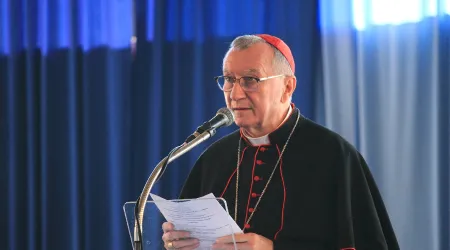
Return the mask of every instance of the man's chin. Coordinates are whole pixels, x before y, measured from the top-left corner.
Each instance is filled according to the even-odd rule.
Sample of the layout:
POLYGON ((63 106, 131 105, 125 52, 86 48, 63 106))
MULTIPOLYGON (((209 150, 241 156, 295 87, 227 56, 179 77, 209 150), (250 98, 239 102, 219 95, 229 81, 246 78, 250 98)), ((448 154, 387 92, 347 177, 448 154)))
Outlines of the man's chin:
POLYGON ((247 128, 251 126, 251 122, 245 119, 241 119, 237 118, 239 119, 235 119, 235 123, 238 127, 246 129, 244 128, 247 128))

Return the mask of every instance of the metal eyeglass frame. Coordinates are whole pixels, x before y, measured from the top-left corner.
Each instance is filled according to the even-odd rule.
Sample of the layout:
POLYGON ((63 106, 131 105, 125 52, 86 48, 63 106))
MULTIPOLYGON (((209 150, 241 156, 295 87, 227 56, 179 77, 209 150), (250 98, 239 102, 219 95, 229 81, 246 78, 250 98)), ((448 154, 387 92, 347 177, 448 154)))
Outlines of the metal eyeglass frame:
MULTIPOLYGON (((257 90, 257 88, 254 90, 249 90, 243 87, 242 84, 241 79, 250 78, 254 79, 258 83, 271 79, 283 76, 287 76, 283 74, 279 74, 279 75, 270 76, 261 78, 249 76, 244 76, 239 78, 231 77, 234 78, 234 82, 232 82, 233 86, 237 80, 239 84, 242 89, 246 91, 252 92, 257 90)), ((214 77, 215 80, 218 86, 222 91, 227 92, 229 92, 233 89, 231 88, 228 90, 224 90, 219 83, 219 79, 221 78, 230 77, 228 76, 220 75, 222 76, 218 76, 214 77)))

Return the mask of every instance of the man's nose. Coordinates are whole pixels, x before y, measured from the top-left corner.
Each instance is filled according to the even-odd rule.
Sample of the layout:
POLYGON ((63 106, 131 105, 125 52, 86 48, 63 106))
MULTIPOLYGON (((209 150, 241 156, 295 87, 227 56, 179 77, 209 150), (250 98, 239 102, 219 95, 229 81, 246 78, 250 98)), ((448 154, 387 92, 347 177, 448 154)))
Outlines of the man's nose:
POLYGON ((236 100, 243 99, 246 97, 246 93, 245 92, 238 82, 236 82, 233 86, 232 91, 231 89, 230 97, 232 100, 236 100))

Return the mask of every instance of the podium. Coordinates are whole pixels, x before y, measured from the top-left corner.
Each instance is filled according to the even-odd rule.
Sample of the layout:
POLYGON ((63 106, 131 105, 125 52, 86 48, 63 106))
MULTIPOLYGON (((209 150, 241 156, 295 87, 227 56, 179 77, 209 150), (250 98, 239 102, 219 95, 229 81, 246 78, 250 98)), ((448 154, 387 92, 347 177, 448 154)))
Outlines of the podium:
MULTIPOLYGON (((204 250, 209 250, 214 243, 218 235, 219 237, 229 235, 233 236, 231 245, 234 245, 234 249, 237 249, 236 243, 234 239, 233 228, 232 223, 228 223, 217 225, 214 223, 205 224, 201 221, 208 220, 214 222, 214 211, 202 215, 202 218, 196 218, 194 213, 197 211, 188 210, 190 211, 181 211, 182 213, 187 212, 185 217, 177 218, 185 221, 186 224, 175 224, 175 230, 185 230, 191 232, 191 237, 199 239, 201 245, 195 249, 204 250)), ((199 198, 197 199, 180 199, 159 201, 147 201, 145 207, 141 228, 142 228, 142 250, 156 250, 165 249, 163 240, 162 239, 163 234, 162 225, 166 220, 162 212, 158 206, 170 207, 173 203, 177 203, 182 206, 184 202, 194 201, 211 200, 211 198, 199 198)), ((124 212, 130 238, 131 245, 134 246, 133 242, 135 229, 135 208, 136 202, 126 202, 123 207, 124 212)), ((226 201, 222 198, 215 198, 222 208, 224 213, 229 214, 226 201)), ((180 217, 180 212, 176 216, 180 217)))

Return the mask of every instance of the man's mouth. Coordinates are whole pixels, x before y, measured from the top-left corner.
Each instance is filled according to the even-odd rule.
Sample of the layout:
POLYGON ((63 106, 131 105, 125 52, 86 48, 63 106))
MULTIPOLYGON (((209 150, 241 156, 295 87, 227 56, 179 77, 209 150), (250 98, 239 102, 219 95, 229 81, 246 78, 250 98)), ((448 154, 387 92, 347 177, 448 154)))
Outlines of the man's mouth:
POLYGON ((232 108, 233 111, 239 111, 246 110, 250 110, 250 108, 244 108, 238 107, 240 108, 232 108))

